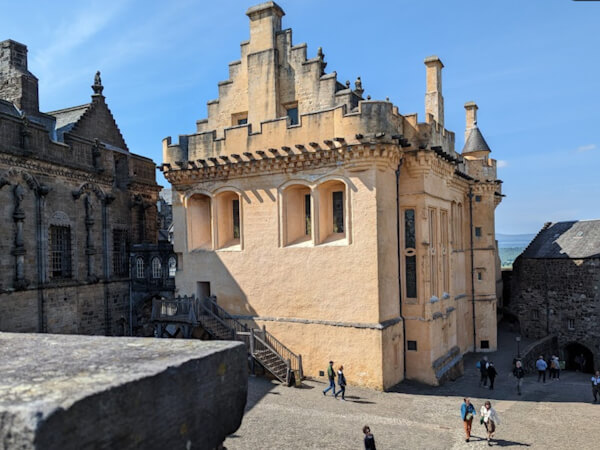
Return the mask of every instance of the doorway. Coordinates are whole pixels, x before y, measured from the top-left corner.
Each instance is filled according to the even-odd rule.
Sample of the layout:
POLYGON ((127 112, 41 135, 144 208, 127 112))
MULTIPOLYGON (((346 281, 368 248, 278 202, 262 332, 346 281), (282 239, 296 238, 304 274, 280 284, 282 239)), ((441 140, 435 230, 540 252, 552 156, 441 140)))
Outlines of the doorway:
POLYGON ((593 373, 594 369, 593 353, 585 346, 579 343, 571 343, 566 345, 564 349, 565 368, 568 370, 581 370, 583 367, 583 372, 588 373, 593 373))
POLYGON ((197 297, 200 301, 206 298, 211 296, 211 291, 210 282, 197 282, 197 297))

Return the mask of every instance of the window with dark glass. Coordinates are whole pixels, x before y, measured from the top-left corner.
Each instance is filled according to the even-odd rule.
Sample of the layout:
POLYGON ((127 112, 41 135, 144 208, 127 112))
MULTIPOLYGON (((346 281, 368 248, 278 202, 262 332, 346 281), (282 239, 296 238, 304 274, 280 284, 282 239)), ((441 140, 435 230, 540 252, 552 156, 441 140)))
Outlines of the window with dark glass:
POLYGON ((50 226, 50 277, 56 279, 67 278, 71 278, 72 274, 71 259, 71 231, 69 226, 50 226))
POLYGON ((156 258, 153 258, 151 263, 152 273, 152 278, 159 279, 157 278, 162 278, 162 265, 160 260, 158 257, 154 257, 156 258))
POLYGON ((144 270, 144 262, 143 258, 139 257, 136 260, 136 277, 140 279, 144 278, 145 277, 144 270))
POLYGON ((333 200, 333 233, 344 233, 344 219, 343 196, 343 192, 339 191, 332 192, 333 200))
POLYGON ((482 233, 482 231, 481 227, 475 227, 475 236, 477 237, 481 237, 482 233))
POLYGON ((248 119, 246 118, 241 118, 237 120, 237 125, 244 125, 248 123, 248 119))
POLYGON ((113 230, 113 274, 117 276, 126 276, 129 274, 128 265, 128 237, 127 230, 113 230))
POLYGON ((477 202, 481 202, 481 198, 483 198, 479 195, 476 195, 475 197, 475 201, 477 202))
POLYGON ((311 198, 310 194, 305 194, 304 211, 305 231, 305 235, 310 237, 311 233, 311 198))
POLYGON ((233 232, 233 238, 235 239, 239 239, 240 237, 240 225, 239 204, 239 200, 235 198, 232 202, 232 210, 233 232))
POLYGON ((407 350, 413 351, 417 351, 417 341, 411 340, 407 340, 407 350))
POLYGON ((489 349, 489 340, 481 340, 480 344, 480 348, 483 349, 489 349))
POLYGON ((417 293, 416 259, 416 244, 415 221, 415 209, 406 209, 404 212, 404 241, 405 269, 405 274, 406 296, 409 298, 417 298, 417 293))
POLYGON ((287 108, 287 116, 289 117, 291 126, 292 125, 297 125, 299 122, 298 113, 298 109, 296 105, 295 107, 293 107, 287 108))

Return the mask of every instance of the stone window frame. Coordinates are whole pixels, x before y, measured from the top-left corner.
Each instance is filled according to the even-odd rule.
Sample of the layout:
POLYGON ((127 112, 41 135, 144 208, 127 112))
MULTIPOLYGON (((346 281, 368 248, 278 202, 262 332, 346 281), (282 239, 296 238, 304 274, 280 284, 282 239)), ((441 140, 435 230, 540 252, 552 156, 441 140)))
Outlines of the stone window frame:
POLYGON ((239 189, 232 186, 224 186, 211 192, 212 198, 212 222, 211 227, 213 230, 213 248, 217 251, 239 251, 243 250, 243 221, 244 193, 239 189), (235 238, 235 219, 233 215, 234 209, 233 201, 238 200, 238 231, 239 237, 235 238), (231 204, 228 203, 231 199, 231 204))
POLYGON ((47 238, 47 280, 50 282, 57 282, 77 279, 77 263, 76 259, 77 253, 76 237, 74 231, 74 223, 64 211, 55 211, 49 220, 46 228, 47 238), (53 270, 52 269, 53 265, 52 256, 53 251, 52 232, 53 227, 63 227, 68 229, 69 237, 69 258, 68 258, 70 266, 68 276, 56 277, 52 275, 53 270))
POLYGON ((290 102, 283 105, 283 107, 285 110, 285 117, 289 119, 289 126, 300 126, 300 113, 298 100, 293 102, 290 102), (290 115, 290 111, 295 111, 295 122, 293 117, 290 115))
POLYGON ((571 331, 575 330, 575 319, 573 318, 568 318, 567 321, 567 329, 571 331))
MULTIPOLYGON (((278 187, 279 243, 279 247, 344 246, 352 245, 352 205, 351 182, 343 176, 333 175, 313 180, 309 180, 302 178, 297 178, 289 180, 278 187), (290 189, 301 189, 305 194, 310 194, 311 203, 310 218, 310 236, 305 238, 299 233, 295 233, 293 237, 289 239, 289 230, 288 197, 290 189), (344 229, 343 233, 329 233, 325 231, 329 224, 322 221, 328 220, 330 215, 333 221, 333 209, 330 214, 322 208, 333 207, 333 191, 330 187, 338 185, 343 192, 343 207, 344 229), (332 202, 323 201, 323 196, 331 194, 332 202)), ((297 205, 303 204, 299 207, 305 208, 304 196, 301 201, 296 201, 297 205)), ((306 213, 301 216, 306 217, 306 213)))
POLYGON ((418 351, 418 342, 415 340, 407 340, 407 351, 418 351))
POLYGON ((151 275, 153 279, 161 279, 163 274, 162 263, 162 262, 158 256, 154 256, 151 260, 151 275))
POLYGON ((414 304, 418 303, 418 295, 420 290, 419 285, 418 262, 418 257, 417 244, 419 231, 417 226, 418 208, 415 206, 408 205, 401 208, 401 213, 400 236, 402 252, 403 257, 400 262, 401 277, 402 289, 402 297, 407 304, 414 304), (407 272, 409 270, 408 265, 409 257, 412 262, 414 257, 414 290, 415 296, 409 296, 409 287, 407 281, 408 277, 407 272), (414 236, 410 236, 410 243, 408 237, 407 222, 408 218, 407 211, 413 211, 412 216, 414 236))
POLYGON ((212 193, 204 190, 195 189, 186 195, 183 201, 183 206, 185 214, 185 238, 186 248, 188 252, 201 251, 213 251, 215 241, 214 218, 215 214, 214 207, 214 199, 212 193), (200 229, 197 229, 196 224, 192 217, 193 215, 192 211, 194 199, 196 196, 206 198, 208 202, 208 206, 209 218, 205 222, 200 229), (203 238, 195 238, 196 233, 203 238))
POLYGON ((117 225, 112 228, 111 233, 111 271, 114 277, 127 277, 130 275, 129 270, 130 270, 129 255, 131 247, 131 238, 128 227, 124 225, 117 225), (126 237, 126 249, 124 257, 124 259, 121 263, 123 270, 121 271, 116 271, 115 269, 117 262, 115 255, 115 232, 122 233, 124 232, 126 237))
POLYGON ((474 227, 474 235, 477 239, 478 238, 482 237, 482 227, 474 227))
POLYGON ((140 279, 144 279, 145 277, 145 263, 143 257, 139 256, 138 256, 135 263, 136 273, 135 271, 136 278, 140 279))

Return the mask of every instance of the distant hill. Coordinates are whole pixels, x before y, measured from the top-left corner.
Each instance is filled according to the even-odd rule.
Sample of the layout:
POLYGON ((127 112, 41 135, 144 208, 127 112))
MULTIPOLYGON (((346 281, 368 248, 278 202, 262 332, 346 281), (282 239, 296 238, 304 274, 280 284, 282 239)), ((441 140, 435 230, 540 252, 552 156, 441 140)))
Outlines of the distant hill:
POLYGON ((499 248, 507 248, 526 247, 536 235, 535 233, 527 234, 506 234, 496 233, 496 239, 498 240, 498 244, 499 248))

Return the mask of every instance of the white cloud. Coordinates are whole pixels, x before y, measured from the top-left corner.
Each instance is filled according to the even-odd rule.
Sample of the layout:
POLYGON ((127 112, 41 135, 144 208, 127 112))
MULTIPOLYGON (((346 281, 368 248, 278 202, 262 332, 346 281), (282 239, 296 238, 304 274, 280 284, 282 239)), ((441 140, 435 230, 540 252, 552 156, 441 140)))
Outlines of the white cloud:
POLYGON ((497 168, 503 168, 508 167, 508 162, 505 160, 497 160, 497 168))
POLYGON ((576 148, 576 152, 580 153, 587 152, 593 150, 594 150, 597 148, 596 144, 591 144, 587 145, 579 146, 580 147, 576 148))

